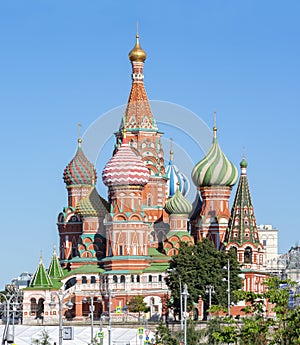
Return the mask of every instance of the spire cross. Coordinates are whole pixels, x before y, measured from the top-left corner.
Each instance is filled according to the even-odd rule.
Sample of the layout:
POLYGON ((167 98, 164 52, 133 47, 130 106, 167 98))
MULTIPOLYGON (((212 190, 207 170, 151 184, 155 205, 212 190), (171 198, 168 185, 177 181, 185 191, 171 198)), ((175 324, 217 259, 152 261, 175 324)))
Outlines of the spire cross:
POLYGON ((78 143, 80 147, 81 141, 82 143, 81 134, 81 127, 82 127, 81 123, 79 123, 77 124, 78 134, 78 143))
POLYGON ((40 252, 40 262, 42 262, 42 249, 40 252))
POLYGON ((81 137, 81 127, 82 127, 81 123, 79 123, 77 124, 78 130, 78 139, 82 138, 81 137))
POLYGON ((139 27, 138 20, 136 23, 136 38, 140 37, 139 36, 138 31, 139 27))
POLYGON ((173 159, 173 152, 174 154, 173 149, 173 138, 170 138, 170 161, 174 160, 173 159))
POLYGON ((213 129, 214 133, 214 138, 216 138, 217 127, 216 124, 216 116, 217 114, 215 109, 214 112, 214 125, 213 129))

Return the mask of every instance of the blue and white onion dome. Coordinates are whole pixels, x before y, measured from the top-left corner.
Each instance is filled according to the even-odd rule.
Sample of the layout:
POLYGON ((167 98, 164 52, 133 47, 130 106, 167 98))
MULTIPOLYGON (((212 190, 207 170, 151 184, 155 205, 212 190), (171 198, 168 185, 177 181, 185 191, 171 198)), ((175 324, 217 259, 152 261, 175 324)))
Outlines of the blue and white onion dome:
POLYGON ((214 134, 212 146, 204 158, 197 163, 194 168, 191 175, 194 183, 197 187, 218 186, 226 186, 231 187, 237 183, 238 177, 238 171, 232 162, 228 160, 228 159, 222 151, 217 141, 216 132, 218 128, 214 127, 214 134))
POLYGON ((188 194, 190 187, 190 183, 188 179, 178 168, 174 163, 173 158, 173 152, 171 148, 170 153, 170 159, 165 171, 168 178, 167 186, 168 190, 168 198, 171 198, 175 193, 178 187, 183 196, 185 196, 188 194))

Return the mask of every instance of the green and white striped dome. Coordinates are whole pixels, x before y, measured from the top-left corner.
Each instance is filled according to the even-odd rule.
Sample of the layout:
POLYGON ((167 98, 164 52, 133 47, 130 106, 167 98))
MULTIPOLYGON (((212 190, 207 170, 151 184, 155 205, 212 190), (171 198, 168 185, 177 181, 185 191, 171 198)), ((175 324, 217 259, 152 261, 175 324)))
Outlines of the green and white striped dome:
POLYGON ((214 128, 214 136, 212 145, 209 151, 205 157, 196 164, 192 172, 192 178, 194 183, 197 187, 212 186, 233 186, 237 182, 238 176, 238 171, 234 164, 228 160, 228 159, 222 151, 217 141, 216 134, 216 128, 214 128))
POLYGON ((165 210, 170 214, 189 214, 192 210, 192 205, 182 194, 179 188, 178 187, 173 197, 168 200, 165 205, 165 210))

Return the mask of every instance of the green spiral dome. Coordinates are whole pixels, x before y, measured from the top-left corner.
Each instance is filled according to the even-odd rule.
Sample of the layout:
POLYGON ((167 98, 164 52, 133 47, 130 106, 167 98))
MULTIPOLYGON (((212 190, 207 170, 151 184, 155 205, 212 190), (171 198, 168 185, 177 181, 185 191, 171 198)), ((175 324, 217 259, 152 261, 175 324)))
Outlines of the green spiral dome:
POLYGON ((237 182, 238 176, 238 171, 234 164, 228 160, 228 159, 222 151, 217 141, 216 135, 215 134, 212 145, 209 151, 205 157, 196 164, 192 172, 192 178, 194 183, 197 187, 214 186, 233 186, 237 182))
POLYGON ((192 205, 182 194, 179 189, 178 187, 173 197, 168 200, 165 205, 165 210, 170 214, 189 214, 192 210, 192 205))

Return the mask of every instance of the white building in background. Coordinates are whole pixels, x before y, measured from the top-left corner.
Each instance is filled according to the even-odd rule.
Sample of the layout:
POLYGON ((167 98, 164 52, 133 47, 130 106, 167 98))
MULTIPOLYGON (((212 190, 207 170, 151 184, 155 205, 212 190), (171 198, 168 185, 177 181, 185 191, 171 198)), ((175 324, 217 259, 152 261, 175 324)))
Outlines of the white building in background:
POLYGON ((18 277, 13 279, 11 283, 11 285, 18 287, 20 289, 27 288, 29 286, 32 276, 32 274, 27 272, 22 272, 18 277))
POLYGON ((258 228, 258 233, 260 242, 263 244, 265 250, 265 254, 264 263, 266 270, 275 273, 279 273, 282 269, 281 265, 279 261, 278 246, 278 229, 272 227, 274 226, 271 225, 259 225, 258 228))

